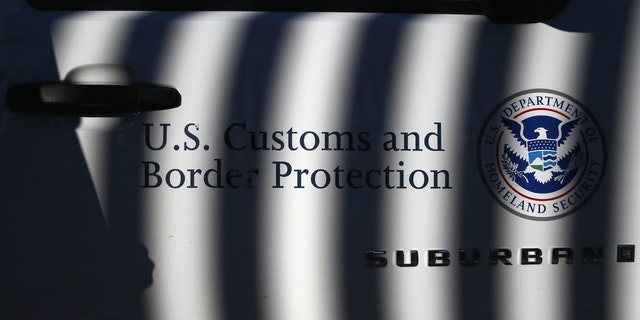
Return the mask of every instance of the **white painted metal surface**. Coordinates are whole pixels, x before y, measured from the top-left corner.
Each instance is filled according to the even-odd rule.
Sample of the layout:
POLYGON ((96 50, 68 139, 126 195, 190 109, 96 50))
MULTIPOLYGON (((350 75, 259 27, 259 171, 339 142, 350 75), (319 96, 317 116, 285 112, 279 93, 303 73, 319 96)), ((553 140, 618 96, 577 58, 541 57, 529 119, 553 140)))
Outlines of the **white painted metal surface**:
MULTIPOLYGON (((624 262, 619 246, 640 243, 637 233, 635 171, 637 128, 637 11, 632 3, 619 20, 593 20, 594 28, 586 30, 573 18, 584 10, 575 4, 549 24, 497 25, 480 16, 420 15, 239 13, 235 12, 179 13, 86 12, 57 15, 25 9, 5 19, 16 24, 22 19, 50 19, 46 35, 32 41, 49 39, 59 80, 75 67, 112 62, 138 71, 138 80, 174 86, 182 93, 182 106, 176 109, 114 118, 82 118, 64 134, 78 137, 50 143, 77 144, 93 184, 80 186, 94 192, 113 238, 137 238, 154 264, 152 285, 136 292, 140 318, 158 319, 638 319, 637 261, 624 262), (603 129, 609 163, 599 188, 585 206, 568 216, 544 221, 523 218, 498 205, 483 184, 476 147, 487 118, 503 98, 531 89, 554 89, 583 103, 603 129), (574 257, 553 262, 555 248, 571 248, 574 257), (371 251, 388 263, 383 267, 372 265, 371 251), (492 253, 510 251, 509 265, 492 253), (538 249, 543 253, 527 261, 526 249, 538 249), (480 253, 477 263, 468 267, 473 249, 480 253), (345 135, 338 144, 332 131, 345 135), (397 149, 390 148, 394 136, 397 149)), ((41 71, 27 63, 38 58, 32 47, 14 43, 20 36, 11 28, 0 41, 11 48, 1 63, 3 89, 16 82, 37 81, 41 71)), ((32 117, 48 130, 66 116, 16 115, 2 109, 0 139, 7 153, 18 122, 27 131, 32 117)), ((26 189, 11 189, 7 180, 1 194, 5 203, 26 189)), ((3 170, 33 170, 5 160, 3 170)), ((74 172, 58 184, 62 189, 82 175, 74 172)), ((23 179, 46 179, 46 172, 25 174, 23 179)), ((59 201, 73 201, 60 192, 59 201)))

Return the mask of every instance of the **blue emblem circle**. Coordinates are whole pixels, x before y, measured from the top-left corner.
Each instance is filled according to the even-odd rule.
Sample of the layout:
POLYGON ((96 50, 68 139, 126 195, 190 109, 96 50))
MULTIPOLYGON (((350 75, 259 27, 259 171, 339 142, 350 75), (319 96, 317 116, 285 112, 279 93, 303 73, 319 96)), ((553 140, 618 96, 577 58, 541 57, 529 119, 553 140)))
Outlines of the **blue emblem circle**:
POLYGON ((520 92, 509 97, 500 103, 493 111, 483 127, 478 144, 478 156, 479 166, 485 185, 496 201, 509 211, 523 217, 538 220, 549 220, 565 216, 577 210, 584 205, 597 189, 605 168, 605 144, 603 134, 596 120, 585 107, 572 97, 556 91, 543 89, 537 89, 520 92))

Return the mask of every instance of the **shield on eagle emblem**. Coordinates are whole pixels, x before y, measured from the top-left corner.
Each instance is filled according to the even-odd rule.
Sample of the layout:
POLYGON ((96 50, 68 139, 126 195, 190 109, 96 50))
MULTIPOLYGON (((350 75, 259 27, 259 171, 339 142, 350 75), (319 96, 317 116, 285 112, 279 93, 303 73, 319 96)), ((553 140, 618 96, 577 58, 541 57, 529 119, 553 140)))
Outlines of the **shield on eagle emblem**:
POLYGON ((529 165, 534 169, 540 171, 544 171, 553 169, 557 163, 557 144, 555 140, 547 139, 537 139, 535 140, 528 141, 527 145, 528 153, 529 165))

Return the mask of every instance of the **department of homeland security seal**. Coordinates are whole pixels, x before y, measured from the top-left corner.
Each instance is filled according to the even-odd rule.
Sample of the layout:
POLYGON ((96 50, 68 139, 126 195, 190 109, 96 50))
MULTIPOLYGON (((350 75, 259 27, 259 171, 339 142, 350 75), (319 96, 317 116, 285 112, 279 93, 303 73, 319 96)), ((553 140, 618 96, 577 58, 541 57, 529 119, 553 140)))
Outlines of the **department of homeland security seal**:
POLYGON ((559 92, 541 89, 520 92, 507 98, 496 107, 487 120, 480 135, 478 146, 479 167, 486 186, 494 198, 504 207, 519 216, 537 220, 548 220, 565 216, 579 209, 595 193, 605 168, 605 143, 599 126, 591 114, 575 99, 559 92))

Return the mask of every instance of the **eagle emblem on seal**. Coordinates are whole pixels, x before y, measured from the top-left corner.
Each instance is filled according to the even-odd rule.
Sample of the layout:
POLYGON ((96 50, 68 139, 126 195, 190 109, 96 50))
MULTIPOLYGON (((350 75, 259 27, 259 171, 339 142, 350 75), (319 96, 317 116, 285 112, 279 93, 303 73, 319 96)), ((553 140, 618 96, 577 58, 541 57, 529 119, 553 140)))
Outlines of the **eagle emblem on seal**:
POLYGON ((519 176, 529 183, 527 176, 532 176, 539 184, 547 184, 553 179, 562 184, 567 176, 578 169, 583 165, 580 142, 573 133, 580 119, 557 123, 557 119, 549 117, 537 117, 529 118, 526 124, 512 119, 501 117, 501 121, 511 134, 505 137, 503 165, 510 165, 511 172, 514 168, 514 162, 518 163, 518 167, 525 167, 519 176), (517 159, 513 159, 514 154, 517 159), (530 137, 526 136, 528 132, 530 137))

